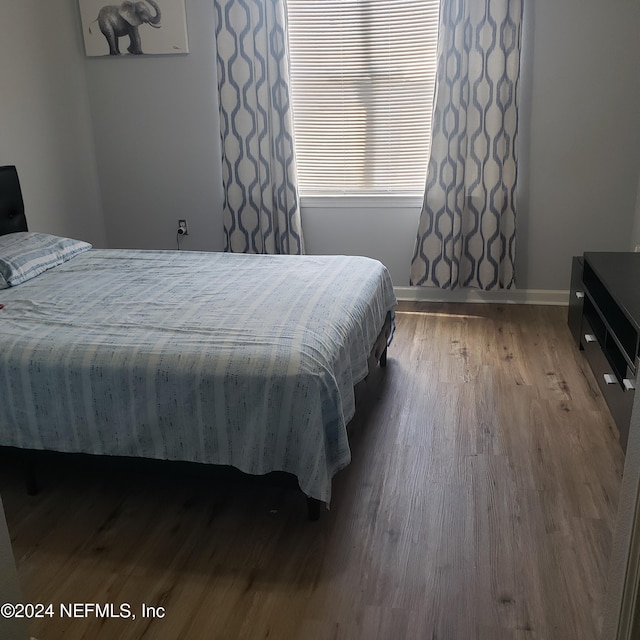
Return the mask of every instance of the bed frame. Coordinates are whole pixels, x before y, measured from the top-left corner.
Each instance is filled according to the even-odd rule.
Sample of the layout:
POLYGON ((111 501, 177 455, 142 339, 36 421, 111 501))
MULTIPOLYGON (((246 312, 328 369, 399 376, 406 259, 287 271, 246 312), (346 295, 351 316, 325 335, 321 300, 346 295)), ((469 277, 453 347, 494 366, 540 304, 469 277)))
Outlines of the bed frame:
MULTIPOLYGON (((0 236, 21 231, 28 231, 28 227, 20 184, 17 171, 15 166, 0 166, 0 236)), ((388 314, 383 327, 373 347, 368 362, 369 374, 378 363, 385 368, 387 361, 387 347, 392 327, 391 314, 388 314)), ((31 495, 38 493, 38 486, 34 459, 37 452, 25 450, 27 492, 31 495)), ((310 520, 318 520, 320 515, 321 501, 307 496, 308 511, 310 520)))

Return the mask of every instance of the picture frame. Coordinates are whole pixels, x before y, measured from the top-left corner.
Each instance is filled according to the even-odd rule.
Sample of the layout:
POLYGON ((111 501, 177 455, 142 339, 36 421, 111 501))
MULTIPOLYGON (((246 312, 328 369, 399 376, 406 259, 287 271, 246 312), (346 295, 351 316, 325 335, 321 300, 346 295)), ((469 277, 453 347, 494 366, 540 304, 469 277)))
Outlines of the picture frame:
POLYGON ((125 0, 117 4, 109 4, 109 0, 79 0, 80 11, 86 56, 102 56, 121 57, 147 55, 168 55, 185 54, 189 52, 184 0, 125 0))

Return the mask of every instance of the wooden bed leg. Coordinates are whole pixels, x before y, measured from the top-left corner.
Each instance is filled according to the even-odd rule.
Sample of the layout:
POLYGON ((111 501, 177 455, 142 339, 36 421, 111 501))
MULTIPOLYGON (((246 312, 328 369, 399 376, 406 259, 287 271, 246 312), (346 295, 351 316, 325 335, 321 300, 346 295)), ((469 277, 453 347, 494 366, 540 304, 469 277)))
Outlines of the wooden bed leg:
POLYGON ((320 516, 320 507, 322 503, 320 500, 311 497, 307 497, 307 502, 309 518, 310 521, 318 521, 320 516))
POLYGON ((386 346, 382 353, 379 360, 379 363, 381 367, 386 367, 387 363, 387 348, 386 346))
POLYGON ((27 492, 28 495, 32 496, 36 495, 39 491, 35 466, 35 463, 32 456, 27 455, 25 458, 25 480, 27 492))

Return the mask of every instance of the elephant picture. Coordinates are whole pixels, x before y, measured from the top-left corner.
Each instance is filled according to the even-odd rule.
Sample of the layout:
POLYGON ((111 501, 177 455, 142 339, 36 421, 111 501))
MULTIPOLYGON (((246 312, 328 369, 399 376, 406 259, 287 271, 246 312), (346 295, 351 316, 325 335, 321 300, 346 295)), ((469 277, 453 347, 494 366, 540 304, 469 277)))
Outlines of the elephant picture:
POLYGON ((134 2, 126 0, 119 5, 107 5, 102 7, 98 14, 97 20, 100 30, 108 42, 110 55, 120 55, 119 42, 120 37, 129 36, 130 43, 127 49, 131 55, 139 55, 143 54, 139 29, 140 25, 147 24, 155 28, 160 28, 161 11, 154 0, 141 0, 134 2), (152 12, 149 7, 154 8, 152 12))
POLYGON ((106 56, 121 57, 129 55, 138 56, 146 54, 177 54, 188 53, 184 0, 124 0, 119 4, 105 4, 105 0, 79 0, 86 52, 87 56, 106 56))

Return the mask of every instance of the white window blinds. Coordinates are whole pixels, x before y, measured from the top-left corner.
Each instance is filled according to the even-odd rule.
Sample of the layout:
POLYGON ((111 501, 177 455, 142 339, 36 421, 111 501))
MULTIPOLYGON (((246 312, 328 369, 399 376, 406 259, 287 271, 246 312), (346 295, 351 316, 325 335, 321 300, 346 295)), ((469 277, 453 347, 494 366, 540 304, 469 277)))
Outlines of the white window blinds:
POLYGON ((287 0, 290 50, 292 95, 299 187, 301 195, 354 194, 416 194, 424 191, 431 125, 431 117, 435 78, 439 0, 287 0))

